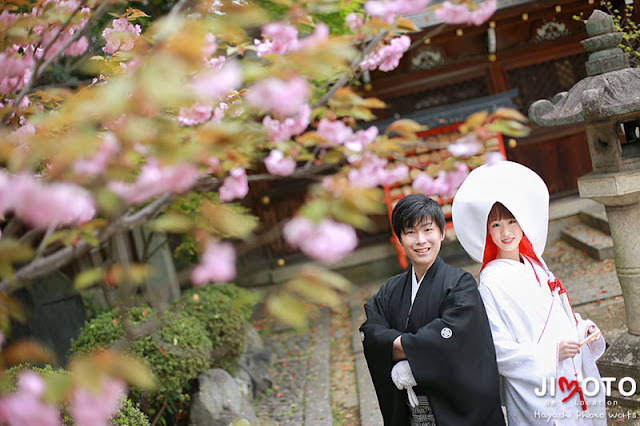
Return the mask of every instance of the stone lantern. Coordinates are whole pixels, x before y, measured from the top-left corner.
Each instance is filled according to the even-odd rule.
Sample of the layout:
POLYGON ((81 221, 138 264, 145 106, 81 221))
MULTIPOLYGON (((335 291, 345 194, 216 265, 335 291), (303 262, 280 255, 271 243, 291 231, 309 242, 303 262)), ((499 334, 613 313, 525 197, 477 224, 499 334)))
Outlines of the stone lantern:
MULTIPOLYGON (((613 20, 610 15, 596 9, 587 21, 586 28, 589 38, 581 42, 583 46, 590 54, 586 66, 588 76, 566 92, 559 93, 551 100, 538 100, 530 107, 529 114, 532 121, 542 126, 554 126, 580 122, 584 122, 593 168, 592 172, 578 179, 579 192, 581 197, 595 200, 605 205, 614 244, 616 270, 625 302, 628 331, 612 344, 598 363, 602 377, 614 377, 618 380, 630 376, 640 387, 640 138, 638 132, 640 121, 640 68, 630 68, 628 58, 618 46, 623 37, 623 33, 615 32, 613 20)), ((637 392, 625 400, 640 404, 640 396, 637 392)))

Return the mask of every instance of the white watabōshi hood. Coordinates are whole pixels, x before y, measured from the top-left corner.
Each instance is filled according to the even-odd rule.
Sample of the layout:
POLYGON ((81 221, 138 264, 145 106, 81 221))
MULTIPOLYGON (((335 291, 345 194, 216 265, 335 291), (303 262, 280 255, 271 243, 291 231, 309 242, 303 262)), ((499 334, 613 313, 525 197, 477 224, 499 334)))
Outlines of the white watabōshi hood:
POLYGON ((541 259, 546 243, 548 228, 549 206, 549 194, 546 184, 534 171, 520 164, 508 161, 501 161, 490 165, 484 165, 472 170, 455 195, 452 206, 452 219, 457 238, 470 257, 476 261, 482 263, 487 233, 487 219, 492 206, 498 201, 512 212, 530 242, 537 256, 541 259))

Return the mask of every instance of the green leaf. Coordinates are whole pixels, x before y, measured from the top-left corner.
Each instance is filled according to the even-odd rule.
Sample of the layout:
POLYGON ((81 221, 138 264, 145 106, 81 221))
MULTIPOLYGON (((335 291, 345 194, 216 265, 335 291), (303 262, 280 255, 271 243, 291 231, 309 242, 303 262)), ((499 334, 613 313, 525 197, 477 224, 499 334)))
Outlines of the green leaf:
POLYGON ((318 222, 324 218, 329 214, 329 209, 330 207, 326 201, 320 200, 314 200, 302 206, 300 213, 304 216, 316 222, 318 222))
POLYGON ((85 270, 79 273, 74 280, 74 288, 77 290, 82 290, 94 284, 103 280, 104 276, 104 270, 100 267, 85 270))
POLYGON ((44 396, 44 400, 51 403, 58 404, 62 403, 72 387, 72 378, 67 372, 59 372, 52 372, 43 376, 43 378, 46 384, 46 390, 44 396))
POLYGON ((201 215, 207 219, 208 223, 225 236, 234 237, 245 239, 251 234, 257 225, 257 221, 255 217, 239 212, 228 206, 223 204, 217 204, 207 200, 201 202, 200 211, 201 215))
POLYGON ((29 247, 20 243, 16 240, 11 238, 4 238, 0 240, 0 258, 4 264, 4 262, 9 263, 23 262, 32 258, 35 252, 29 247))
POLYGON ((323 285, 317 281, 303 276, 294 278, 287 283, 287 288, 299 294, 309 301, 316 304, 330 306, 336 306, 342 302, 341 298, 336 291, 329 287, 323 285))
POLYGON ((505 120, 499 119, 485 126, 485 129, 491 132, 495 132, 503 134, 508 136, 519 137, 526 136, 530 133, 531 129, 527 126, 517 121, 511 120, 505 120))
POLYGON ((307 318, 308 310, 299 299, 290 294, 280 294, 269 297, 267 300, 266 306, 273 315, 279 319, 295 327, 302 327, 307 325, 307 318))
POLYGON ((190 217, 180 214, 172 213, 168 213, 163 216, 152 222, 151 227, 158 231, 174 233, 183 233, 187 232, 192 229, 193 225, 193 221, 190 217))
POLYGON ((426 130, 426 127, 421 125, 413 120, 407 119, 400 119, 391 123, 387 128, 386 132, 394 132, 404 136, 413 136, 417 132, 426 130))
POLYGON ((353 288, 353 284, 347 279, 343 276, 328 269, 312 266, 308 266, 303 270, 303 274, 310 275, 314 277, 325 285, 341 291, 351 291, 353 288))

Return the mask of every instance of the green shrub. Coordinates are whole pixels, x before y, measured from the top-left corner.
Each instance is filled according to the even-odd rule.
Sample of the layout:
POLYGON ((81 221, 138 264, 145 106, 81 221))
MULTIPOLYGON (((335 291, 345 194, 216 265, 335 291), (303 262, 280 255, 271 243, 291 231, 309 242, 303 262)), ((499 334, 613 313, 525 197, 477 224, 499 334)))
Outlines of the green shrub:
MULTIPOLYGON (((233 374, 237 369, 246 344, 246 329, 256 300, 252 293, 231 284, 222 286, 210 286, 188 290, 160 319, 162 327, 129 343, 125 350, 150 366, 158 381, 156 390, 143 392, 132 387, 133 398, 142 400, 143 410, 152 417, 165 404, 169 412, 178 413, 189 398, 191 380, 211 368, 222 368, 233 374)), ((87 323, 78 338, 72 341, 70 355, 78 355, 109 347, 125 337, 125 331, 122 326, 123 319, 117 309, 100 314, 87 323)), ((126 319, 134 325, 140 325, 158 315, 148 305, 129 309, 126 319)))
MULTIPOLYGON (((117 413, 110 422, 112 426, 150 426, 150 422, 143 412, 136 406, 128 398, 124 398, 123 402, 117 413)), ((21 364, 6 370, 6 389, 8 392, 15 390, 18 376, 22 371, 29 370, 33 371, 46 379, 48 377, 55 374, 70 374, 65 369, 55 369, 48 365, 42 367, 38 367, 28 364, 21 364)), ((71 426, 74 424, 70 416, 64 412, 67 410, 63 406, 63 426, 71 426)))
POLYGON ((246 341, 246 331, 255 301, 255 297, 249 292, 232 284, 227 284, 221 286, 211 285, 200 288, 194 288, 184 292, 181 298, 174 305, 175 310, 183 309, 185 313, 203 323, 208 333, 209 338, 213 345, 213 357, 212 364, 213 368, 222 368, 234 375, 239 365, 239 359, 245 349, 246 341))
POLYGON ((18 375, 25 370, 30 370, 38 374, 44 378, 46 378, 51 375, 58 374, 68 374, 67 370, 59 369, 55 369, 50 365, 44 365, 43 367, 39 367, 26 363, 13 366, 5 371, 5 381, 3 384, 3 392, 13 392, 16 387, 18 375))
POLYGON ((189 381, 211 368, 212 343, 202 323, 184 313, 176 313, 169 311, 164 316, 165 325, 156 332, 136 340, 130 344, 127 350, 134 355, 145 361, 152 369, 158 380, 158 386, 153 392, 148 392, 142 396, 150 402, 152 407, 158 407, 166 401, 170 412, 176 412, 178 403, 189 401, 189 381))
MULTIPOLYGON (((117 414, 111 419, 110 424, 112 426, 150 426, 149 418, 129 399, 125 397, 117 414)), ((72 426, 75 424, 69 415, 64 415, 63 420, 63 426, 72 426)))
MULTIPOLYGON (((128 344, 125 351, 146 363, 153 370, 158 382, 158 387, 152 391, 142 392, 138 389, 132 387, 132 395, 143 398, 143 407, 149 413, 154 412, 166 402, 169 412, 179 411, 179 405, 189 399, 189 381, 211 367, 212 344, 204 327, 198 320, 182 313, 168 311, 161 317, 162 327, 150 334, 142 336, 128 344)), ((84 327, 79 336, 71 345, 71 356, 90 352, 98 348, 103 348, 111 346, 125 335, 121 318, 116 309, 102 314, 92 320, 84 327)), ((157 315, 150 307, 139 307, 128 310, 128 319, 133 325, 138 325, 157 315)))
POLYGON ((111 421, 111 426, 150 426, 150 422, 144 413, 129 399, 125 399, 118 413, 111 421))
MULTIPOLYGON (((86 323, 77 339, 72 340, 70 350, 70 356, 88 353, 101 348, 107 348, 111 346, 121 339, 125 337, 126 333, 121 323, 122 319, 117 309, 102 313, 86 323)), ((131 308, 127 313, 128 319, 134 326, 149 318, 155 315, 155 312, 147 306, 131 308)))

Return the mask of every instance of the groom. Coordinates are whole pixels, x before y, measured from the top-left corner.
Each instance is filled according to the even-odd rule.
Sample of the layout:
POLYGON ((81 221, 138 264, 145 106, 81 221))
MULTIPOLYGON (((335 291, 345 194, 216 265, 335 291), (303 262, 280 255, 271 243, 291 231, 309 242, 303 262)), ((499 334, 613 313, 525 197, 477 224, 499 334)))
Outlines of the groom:
POLYGON ((485 310, 474 279, 469 273, 448 265, 438 256, 444 236, 445 217, 439 204, 430 198, 420 194, 411 194, 398 201, 392 213, 392 228, 411 265, 406 271, 388 280, 364 306, 367 318, 360 328, 365 355, 378 398, 385 425, 478 425, 497 426, 505 424, 500 402, 497 367, 493 342, 485 310))

